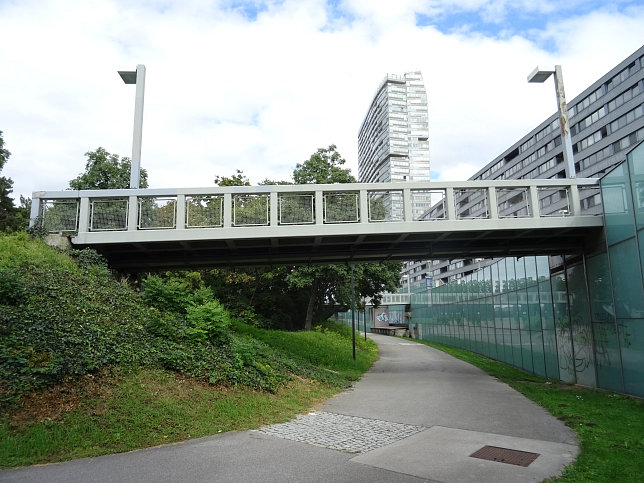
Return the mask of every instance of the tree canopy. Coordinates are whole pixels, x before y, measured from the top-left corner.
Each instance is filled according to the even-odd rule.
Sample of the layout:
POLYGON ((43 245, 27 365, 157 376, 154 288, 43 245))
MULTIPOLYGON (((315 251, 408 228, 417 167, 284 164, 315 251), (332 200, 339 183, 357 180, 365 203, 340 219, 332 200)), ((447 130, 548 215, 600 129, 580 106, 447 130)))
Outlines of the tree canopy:
MULTIPOLYGON (((129 188, 130 184, 131 162, 129 158, 110 153, 101 146, 94 151, 90 151, 86 153, 87 159, 85 171, 69 182, 70 189, 80 190, 99 189, 124 189, 129 188)), ((148 188, 148 175, 146 169, 140 169, 140 188, 148 188)))
POLYGON ((214 183, 219 186, 251 186, 250 182, 244 174, 242 170, 237 169, 235 174, 231 175, 230 177, 220 176, 215 176, 214 183))
MULTIPOLYGON (((350 273, 352 268, 347 264, 335 264, 331 265, 312 265, 293 268, 286 277, 289 287, 310 291, 304 329, 310 330, 314 320, 324 319, 331 315, 338 307, 345 308, 350 306, 351 300, 350 273)), ((292 176, 296 184, 318 184, 351 183, 356 181, 349 169, 341 168, 345 161, 337 151, 335 145, 331 145, 327 148, 319 148, 307 161, 297 164, 292 176)), ((376 298, 383 292, 396 290, 399 284, 401 264, 397 262, 385 262, 381 263, 370 263, 354 264, 353 268, 356 285, 356 294, 357 298, 368 297, 376 298)))
POLYGON ((319 148, 309 159, 302 163, 298 163, 293 173, 293 180, 295 184, 321 184, 344 183, 352 183, 357 182, 356 178, 351 174, 350 169, 342 167, 346 162, 337 151, 336 146, 332 144, 327 148, 319 148))
MULTIPOLYGON (((0 178, 0 231, 16 231, 26 227, 29 214, 28 209, 29 200, 21 196, 21 207, 15 207, 12 197, 10 196, 13 191, 13 179, 4 176, 0 178)), ((2 131, 0 131, 0 173, 12 154, 5 148, 2 131)))

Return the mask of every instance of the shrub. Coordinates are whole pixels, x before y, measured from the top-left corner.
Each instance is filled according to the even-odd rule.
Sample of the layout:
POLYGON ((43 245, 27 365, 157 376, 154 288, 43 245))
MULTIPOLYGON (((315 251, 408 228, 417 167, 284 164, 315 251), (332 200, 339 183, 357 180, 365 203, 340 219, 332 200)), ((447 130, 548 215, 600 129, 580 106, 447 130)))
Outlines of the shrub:
POLYGON ((213 300, 215 300, 211 289, 202 286, 199 282, 194 280, 193 272, 187 272, 184 277, 179 276, 163 277, 156 275, 150 275, 144 280, 142 297, 145 303, 162 311, 167 311, 182 314, 192 305, 201 305, 213 300))
POLYGON ((223 344, 229 341, 230 334, 229 330, 231 322, 230 316, 227 310, 216 300, 212 300, 200 305, 193 305, 187 308, 187 316, 188 326, 186 333, 189 339, 198 342, 208 341, 217 344, 223 344))
POLYGON ((17 305, 23 301, 27 293, 24 279, 18 270, 12 267, 0 267, 0 305, 17 305))

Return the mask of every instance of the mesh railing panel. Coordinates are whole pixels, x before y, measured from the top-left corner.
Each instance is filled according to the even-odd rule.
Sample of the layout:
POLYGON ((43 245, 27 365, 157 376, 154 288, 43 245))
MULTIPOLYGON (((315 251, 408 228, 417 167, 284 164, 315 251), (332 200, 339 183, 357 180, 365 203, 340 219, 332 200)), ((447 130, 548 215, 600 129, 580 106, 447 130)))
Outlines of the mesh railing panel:
POLYGON ((581 215, 602 215, 603 211, 601 193, 599 186, 579 186, 579 196, 581 204, 581 215))
POLYGON ((314 205, 314 194, 279 194, 279 224, 289 225, 290 224, 311 224, 315 222, 314 205))
POLYGON ((400 221, 404 220, 403 194, 401 190, 393 191, 372 191, 368 192, 369 222, 385 222, 400 221))
POLYGON ((556 186, 552 187, 538 187, 538 195, 540 207, 540 215, 551 217, 566 216, 571 215, 569 191, 567 186, 556 186))
POLYGON ((186 197, 186 228, 198 228, 219 227, 223 226, 223 196, 197 196, 193 197, 186 197))
POLYGON ((411 190, 412 202, 412 206, 415 213, 414 220, 442 220, 446 218, 445 202, 446 194, 445 190, 411 190))
POLYGON ((254 194, 250 195, 233 195, 233 226, 257 226, 268 225, 270 221, 269 216, 269 196, 265 194, 254 194))
POLYGON ((176 198, 146 197, 139 199, 139 229, 167 229, 174 228, 176 224, 176 198))
POLYGON ((457 219, 474 219, 489 218, 487 189, 473 188, 471 189, 458 189, 454 190, 454 194, 456 206, 456 215, 457 219))
POLYGON ((48 200, 41 202, 42 210, 41 209, 42 225, 47 232, 73 232, 78 230, 78 224, 79 204, 77 200, 48 200))
POLYGON ((324 223, 354 223, 359 221, 359 193, 326 193, 324 196, 324 223))
POLYGON ((531 211, 529 203, 529 188, 496 188, 498 213, 500 218, 516 218, 531 217, 531 211))
POLYGON ((112 199, 108 200, 92 200, 90 206, 90 231, 114 231, 127 229, 128 207, 129 204, 127 199, 112 199))

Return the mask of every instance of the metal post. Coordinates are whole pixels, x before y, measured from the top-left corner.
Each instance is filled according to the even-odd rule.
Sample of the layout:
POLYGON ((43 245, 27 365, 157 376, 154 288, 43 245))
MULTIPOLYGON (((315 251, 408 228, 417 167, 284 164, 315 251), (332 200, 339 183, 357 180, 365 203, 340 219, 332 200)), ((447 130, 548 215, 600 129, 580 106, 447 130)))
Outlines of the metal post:
POLYGON ((365 334, 364 332, 365 342, 367 339, 367 324, 366 326, 367 320, 367 316, 366 318, 367 312, 367 308, 365 303, 364 308, 363 318, 364 322, 364 328, 365 334))
POLYGON ((557 103, 560 120, 563 152, 566 174, 567 178, 576 178, 576 174, 569 125, 569 119, 567 105, 565 95, 563 80, 561 65, 555 65, 554 79, 557 98, 557 103))
POLYGON ((543 83, 552 74, 554 74, 554 78, 561 132, 562 146, 566 175, 567 178, 576 178, 576 173, 575 169, 569 125, 567 105, 565 95, 561 65, 555 65, 554 70, 538 66, 528 77, 528 82, 535 83, 543 83))
POLYGON ((356 360, 356 352, 355 345, 356 347, 355 332, 355 293, 354 266, 355 265, 351 264, 351 301, 352 323, 352 337, 353 355, 353 359, 356 360))
POLYGON ((142 134, 143 114, 145 83, 145 76, 146 70, 144 65, 138 64, 135 71, 118 71, 118 72, 125 84, 136 84, 134 121, 131 164, 130 188, 137 189, 140 187, 140 166, 141 156, 142 134))
POLYGON ((143 111, 144 103, 145 77, 146 70, 144 65, 139 64, 136 68, 136 85, 135 108, 133 135, 132 158, 131 171, 130 188, 137 189, 140 187, 140 170, 142 142, 143 111))

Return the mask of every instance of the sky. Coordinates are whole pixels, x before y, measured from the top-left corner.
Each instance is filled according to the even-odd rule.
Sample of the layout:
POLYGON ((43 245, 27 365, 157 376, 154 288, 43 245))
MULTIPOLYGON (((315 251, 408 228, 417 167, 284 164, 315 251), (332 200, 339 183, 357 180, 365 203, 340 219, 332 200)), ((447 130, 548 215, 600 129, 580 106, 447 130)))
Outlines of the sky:
POLYGON ((357 134, 376 89, 386 75, 421 70, 428 95, 431 177, 441 181, 464 181, 556 111, 554 84, 527 84, 527 76, 537 65, 562 67, 568 101, 644 44, 644 0, 597 1, 593 0, 163 0, 0 0, 0 130, 11 156, 0 175, 13 178, 15 197, 43 190, 62 190, 85 169, 85 153, 101 147, 120 156, 131 157, 135 87, 124 84, 117 72, 146 65, 141 166, 148 171, 150 188, 213 187, 215 176, 230 176, 239 168, 255 185, 265 179, 289 181, 296 164, 304 162, 318 149, 334 144, 357 178, 357 134))

